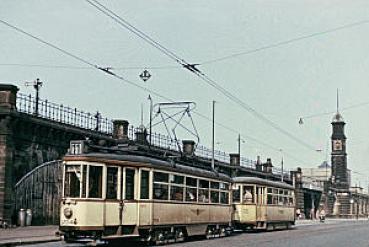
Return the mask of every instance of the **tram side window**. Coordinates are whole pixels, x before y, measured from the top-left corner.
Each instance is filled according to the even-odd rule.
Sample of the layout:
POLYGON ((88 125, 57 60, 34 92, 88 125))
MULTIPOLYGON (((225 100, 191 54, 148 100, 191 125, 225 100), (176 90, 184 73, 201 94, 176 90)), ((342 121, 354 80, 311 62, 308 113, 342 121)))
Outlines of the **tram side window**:
POLYGON ((100 166, 90 166, 89 169, 89 194, 88 192, 89 198, 102 198, 102 167, 100 166))
POLYGON ((126 173, 125 188, 125 199, 128 200, 133 200, 134 198, 134 183, 135 171, 131 169, 126 169, 126 173))
POLYGON ((107 171, 106 188, 106 199, 117 199, 117 188, 118 168, 116 167, 107 167, 107 171))
POLYGON ((141 173, 141 181, 140 194, 140 198, 143 199, 149 199, 149 171, 146 171, 142 170, 141 173))
POLYGON ((169 186, 168 182, 169 180, 169 174, 160 172, 154 172, 154 176, 153 195, 153 199, 164 200, 168 200, 169 186))
POLYGON ((271 205, 273 204, 277 204, 278 202, 278 195, 273 195, 273 192, 279 192, 277 191, 279 190, 275 191, 275 190, 271 188, 267 188, 267 204, 271 205))
POLYGON ((65 175, 64 192, 64 196, 67 197, 79 197, 80 195, 80 180, 81 178, 80 165, 68 165, 66 166, 65 167, 65 175))
POLYGON ((239 203, 240 201, 240 195, 241 187, 239 186, 238 185, 236 189, 233 189, 233 202, 235 203, 239 203))
POLYGON ((86 198, 86 182, 87 178, 86 180, 87 174, 87 165, 82 165, 82 196, 80 197, 85 198, 86 198))
POLYGON ((219 203, 219 191, 211 191, 211 203, 219 203))
POLYGON ((170 189, 170 200, 179 201, 183 201, 184 195, 184 189, 183 185, 184 183, 184 177, 182 176, 171 174, 170 175, 170 184, 171 182, 170 189))
POLYGON ((171 186, 171 193, 170 200, 181 201, 183 201, 183 191, 184 193, 183 187, 175 186, 171 186))
POLYGON ((220 193, 219 190, 220 187, 219 182, 211 182, 210 185, 211 190, 210 195, 210 199, 211 203, 219 203, 219 198, 220 200, 219 193, 220 193))
POLYGON ((229 202, 229 193, 227 192, 221 192, 220 195, 220 203, 223 204, 228 204, 229 202))
POLYGON ((195 178, 190 177, 186 177, 186 201, 191 202, 196 202, 197 200, 197 179, 195 178))
POLYGON ((209 201, 209 181, 203 180, 199 180, 199 202, 206 203, 210 202, 209 201))
POLYGON ((267 204, 270 204, 268 205, 273 204, 273 195, 269 194, 267 196, 267 204))
POLYGON ((252 186, 244 186, 243 189, 243 203, 250 204, 250 203, 254 203, 254 187, 252 186))

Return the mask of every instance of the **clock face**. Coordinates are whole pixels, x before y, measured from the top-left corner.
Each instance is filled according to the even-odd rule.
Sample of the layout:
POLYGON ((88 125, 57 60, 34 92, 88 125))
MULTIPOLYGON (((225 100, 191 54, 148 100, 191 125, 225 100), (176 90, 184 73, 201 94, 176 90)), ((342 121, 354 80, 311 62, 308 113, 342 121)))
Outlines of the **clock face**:
POLYGON ((342 141, 340 140, 333 140, 333 150, 338 151, 342 150, 342 141))

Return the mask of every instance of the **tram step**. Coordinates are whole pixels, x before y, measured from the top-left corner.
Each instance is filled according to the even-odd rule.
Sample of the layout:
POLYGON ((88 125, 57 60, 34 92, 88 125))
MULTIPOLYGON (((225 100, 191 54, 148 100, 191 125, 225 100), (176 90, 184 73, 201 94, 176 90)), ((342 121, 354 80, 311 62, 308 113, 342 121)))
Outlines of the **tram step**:
POLYGON ((102 236, 101 239, 104 240, 109 240, 123 238, 133 238, 140 237, 140 235, 136 234, 128 234, 126 235, 116 235, 102 236))

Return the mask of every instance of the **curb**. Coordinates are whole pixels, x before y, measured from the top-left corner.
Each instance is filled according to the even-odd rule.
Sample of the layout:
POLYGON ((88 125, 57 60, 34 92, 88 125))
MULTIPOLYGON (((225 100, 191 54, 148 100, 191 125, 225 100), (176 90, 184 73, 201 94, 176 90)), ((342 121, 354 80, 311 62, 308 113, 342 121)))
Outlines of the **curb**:
POLYGON ((61 238, 57 238, 53 237, 52 238, 36 239, 18 239, 14 239, 7 241, 2 241, 0 242, 0 246, 4 246, 8 247, 11 246, 28 245, 42 243, 52 242, 56 242, 61 241, 61 238))

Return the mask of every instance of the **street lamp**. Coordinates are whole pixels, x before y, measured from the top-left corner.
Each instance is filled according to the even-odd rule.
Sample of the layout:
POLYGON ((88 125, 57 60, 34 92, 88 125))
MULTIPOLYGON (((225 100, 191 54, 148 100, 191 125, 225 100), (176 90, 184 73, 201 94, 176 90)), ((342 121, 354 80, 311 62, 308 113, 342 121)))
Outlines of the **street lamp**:
POLYGON ((353 206, 354 203, 356 203, 356 218, 358 221, 359 213, 359 200, 357 199, 352 198, 351 197, 350 202, 353 206))

